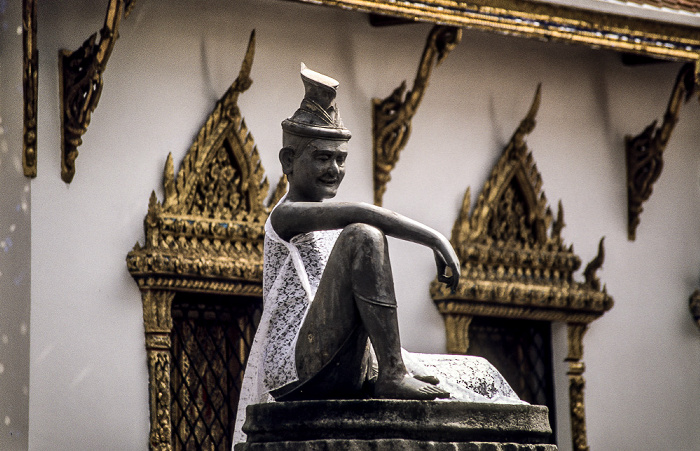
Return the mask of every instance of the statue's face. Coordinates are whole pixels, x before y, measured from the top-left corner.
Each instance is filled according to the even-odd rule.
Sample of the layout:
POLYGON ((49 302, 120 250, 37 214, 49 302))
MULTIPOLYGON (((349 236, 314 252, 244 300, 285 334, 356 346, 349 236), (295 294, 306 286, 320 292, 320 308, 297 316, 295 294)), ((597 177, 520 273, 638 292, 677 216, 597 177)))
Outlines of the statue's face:
POLYGON ((345 176, 345 162, 347 155, 347 141, 341 141, 316 139, 307 145, 294 159, 292 163, 292 170, 290 176, 290 192, 296 201, 316 202, 335 197, 339 186, 345 176))

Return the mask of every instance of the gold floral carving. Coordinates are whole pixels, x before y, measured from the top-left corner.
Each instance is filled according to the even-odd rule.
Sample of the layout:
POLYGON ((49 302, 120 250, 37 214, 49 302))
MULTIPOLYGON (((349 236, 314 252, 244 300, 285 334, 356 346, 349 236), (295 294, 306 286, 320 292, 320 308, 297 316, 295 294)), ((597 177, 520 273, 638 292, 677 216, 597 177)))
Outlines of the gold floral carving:
POLYGON ((151 414, 150 449, 172 450, 170 371, 172 354, 170 334, 172 327, 171 305, 176 292, 190 292, 234 295, 250 298, 262 298, 263 227, 270 210, 269 205, 277 202, 285 190, 286 182, 281 180, 268 203, 264 203, 270 189, 254 140, 247 127, 237 104, 238 96, 251 86, 250 73, 254 57, 255 35, 253 31, 239 75, 215 107, 198 134, 183 161, 176 178, 172 155, 168 156, 165 166, 163 187, 165 195, 162 204, 152 192, 144 224, 146 240, 143 245, 137 243, 127 257, 127 267, 142 292, 150 380, 151 414))
POLYGON ((169 351, 149 351, 147 355, 149 371, 149 378, 150 394, 149 398, 151 429, 149 436, 149 448, 155 450, 172 450, 171 439, 170 408, 171 401, 170 386, 170 371, 171 355, 169 351))
POLYGON ((23 165, 24 175, 28 177, 36 177, 37 173, 37 117, 38 95, 38 64, 37 35, 37 9, 36 0, 23 0, 23 86, 24 108, 23 143, 23 165))
POLYGON ((433 66, 439 65, 456 46, 461 41, 461 29, 436 25, 431 31, 427 40, 412 89, 404 95, 406 88, 405 81, 385 99, 373 98, 373 147, 374 169, 374 204, 381 206, 386 185, 390 179, 390 173, 398 161, 400 153, 406 145, 410 136, 412 119, 418 108, 428 85, 433 66))
POLYGON ((469 2, 449 0, 297 0, 304 3, 320 4, 371 13, 458 27, 463 27, 509 35, 545 40, 582 44, 592 47, 640 54, 652 57, 677 60, 700 61, 700 39, 696 27, 662 22, 623 15, 612 14, 551 3, 527 0, 473 0, 469 2))
POLYGON ((535 128, 535 118, 540 102, 539 86, 530 110, 513 135, 487 181, 470 215, 471 195, 468 188, 452 232, 451 241, 461 261, 461 277, 456 291, 452 292, 436 280, 430 285, 431 296, 445 318, 448 352, 466 353, 468 348, 468 327, 474 315, 528 320, 561 321, 569 323, 569 353, 570 405, 575 449, 586 449, 586 436, 583 395, 582 337, 587 325, 612 307, 613 301, 596 275, 604 260, 603 238, 599 244, 598 254, 584 270, 585 282, 574 281, 573 274, 582 264, 571 246, 566 246, 560 235, 565 224, 561 201, 555 220, 542 189, 542 179, 524 139, 535 128))
POLYGON ((625 140, 627 172, 628 210, 628 239, 632 241, 636 240, 636 229, 640 222, 640 216, 643 210, 642 204, 648 200, 652 193, 654 184, 658 179, 661 173, 663 165, 663 154, 679 116, 680 108, 684 102, 689 101, 697 89, 697 83, 695 77, 695 69, 692 63, 687 63, 681 69, 677 77, 661 126, 657 126, 656 120, 641 133, 633 137, 628 135, 625 140))
POLYGON ((71 183, 75 173, 75 161, 78 155, 78 148, 82 143, 82 135, 87 132, 92 113, 98 105, 103 85, 102 76, 119 34, 118 31, 122 16, 131 11, 135 0, 109 0, 104 24, 99 33, 99 43, 97 41, 98 32, 91 35, 80 48, 72 52, 64 49, 59 52, 59 64, 61 111, 61 177, 64 182, 71 183), (128 8, 125 13, 125 7, 128 3, 128 8))

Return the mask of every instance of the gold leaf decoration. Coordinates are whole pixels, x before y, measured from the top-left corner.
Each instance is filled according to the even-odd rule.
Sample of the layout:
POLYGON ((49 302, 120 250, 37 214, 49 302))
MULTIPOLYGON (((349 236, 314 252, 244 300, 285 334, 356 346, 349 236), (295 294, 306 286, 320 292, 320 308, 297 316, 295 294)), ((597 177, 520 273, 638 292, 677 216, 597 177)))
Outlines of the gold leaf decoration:
POLYGON ((604 253, 601 240, 598 260, 588 266, 586 283, 575 282, 572 275, 581 265, 580 259, 573 251, 573 246, 566 247, 561 238, 561 231, 564 226, 563 209, 560 202, 556 221, 553 216, 542 188, 542 178, 524 139, 534 128, 541 97, 541 87, 538 86, 531 108, 516 130, 488 179, 471 213, 470 190, 466 192, 461 210, 453 227, 451 241, 461 261, 462 275, 457 291, 453 293, 441 283, 434 281, 431 286, 431 294, 441 312, 448 314, 452 313, 537 319, 591 321, 612 307, 612 298, 600 289, 594 272, 601 266, 604 253))
POLYGON ((626 162, 627 166, 628 216, 628 239, 633 242, 636 238, 636 230, 640 222, 640 217, 643 210, 642 206, 651 196, 654 184, 660 176, 663 166, 663 155, 674 128, 679 119, 680 107, 692 97, 698 91, 697 68, 693 63, 686 63, 679 72, 661 125, 657 127, 657 121, 653 122, 638 135, 633 137, 629 135, 625 137, 626 162))
POLYGON ((93 34, 85 40, 81 47, 72 52, 64 49, 59 52, 59 67, 61 99, 61 177, 64 182, 70 183, 75 175, 75 161, 78 155, 78 148, 82 143, 82 135, 86 133, 93 113, 97 107, 103 87, 103 75, 119 34, 119 26, 125 10, 125 0, 109 0, 103 27, 98 33, 93 34))

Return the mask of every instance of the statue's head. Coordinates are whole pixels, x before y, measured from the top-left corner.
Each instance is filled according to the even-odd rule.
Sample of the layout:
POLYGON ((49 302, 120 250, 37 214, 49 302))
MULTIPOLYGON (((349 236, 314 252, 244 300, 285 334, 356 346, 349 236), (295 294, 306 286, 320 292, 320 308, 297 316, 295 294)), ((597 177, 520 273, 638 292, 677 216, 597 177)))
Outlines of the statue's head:
POLYGON ((345 169, 344 164, 347 153, 347 144, 352 134, 342 123, 335 101, 338 84, 334 79, 309 69, 302 62, 301 75, 305 90, 305 95, 299 108, 292 116, 282 122, 283 134, 283 146, 279 156, 284 172, 288 177, 291 191, 303 192, 306 200, 318 201, 335 196, 338 186, 344 177, 345 169))

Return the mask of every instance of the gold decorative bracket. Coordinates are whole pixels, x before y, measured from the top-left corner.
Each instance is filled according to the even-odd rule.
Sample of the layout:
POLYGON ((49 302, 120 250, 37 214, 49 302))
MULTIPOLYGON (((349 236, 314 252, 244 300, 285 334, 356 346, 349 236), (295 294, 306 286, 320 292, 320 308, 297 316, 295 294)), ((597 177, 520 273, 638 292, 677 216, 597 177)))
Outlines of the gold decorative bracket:
POLYGON ((61 111, 61 177, 64 182, 71 183, 75 173, 75 161, 78 155, 78 148, 82 143, 82 135, 87 132, 92 113, 98 105, 103 85, 103 74, 117 38, 122 15, 126 16, 132 10, 135 0, 109 0, 104 24, 99 33, 99 42, 96 42, 98 33, 91 35, 80 48, 72 52, 64 49, 59 51, 59 64, 61 111))
POLYGON ((659 179, 663 166, 663 154, 678 119, 681 105, 690 100, 697 88, 696 74, 694 64, 686 63, 681 69, 677 77, 661 126, 657 127, 657 121, 652 122, 642 133, 634 137, 628 135, 625 139, 627 171, 628 213, 628 239, 633 242, 636 238, 636 229, 640 222, 640 216, 643 210, 642 204, 650 198, 653 190, 653 184, 659 179))
POLYGON ((23 143, 23 164, 24 176, 35 178, 37 174, 37 121, 38 89, 38 67, 37 32, 37 7, 36 0, 23 0, 23 86, 24 108, 23 143))
POLYGON ((404 95, 407 86, 405 81, 385 99, 373 98, 373 148, 374 170, 374 203, 381 207, 383 200, 383 195, 386 190, 386 185, 390 179, 390 173, 398 161, 400 152, 405 146, 410 136, 412 119, 418 108, 427 87, 433 66, 439 65, 456 46, 461 41, 461 29, 436 25, 431 31, 427 40, 412 90, 404 95))

